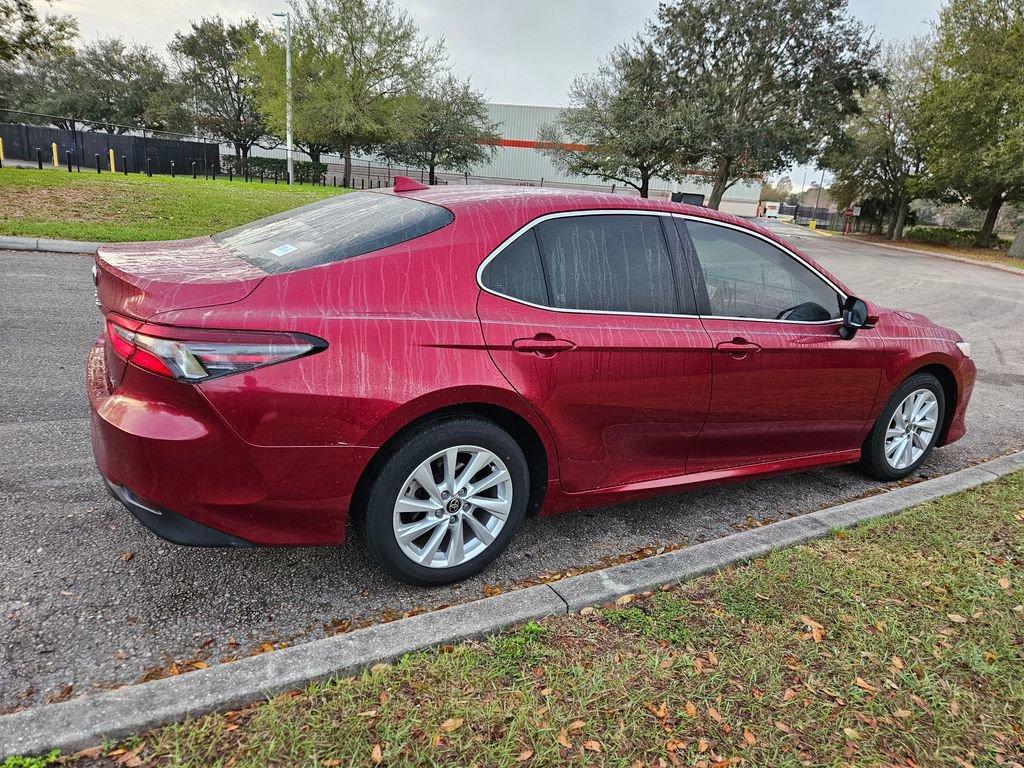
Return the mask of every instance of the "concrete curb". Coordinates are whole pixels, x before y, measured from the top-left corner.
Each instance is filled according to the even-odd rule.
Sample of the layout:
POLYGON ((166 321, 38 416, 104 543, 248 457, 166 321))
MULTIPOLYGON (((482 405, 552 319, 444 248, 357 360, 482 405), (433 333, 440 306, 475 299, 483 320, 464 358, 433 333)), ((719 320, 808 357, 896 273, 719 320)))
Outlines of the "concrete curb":
POLYGON ((216 710, 235 708, 314 681, 355 672, 413 651, 491 633, 517 623, 609 602, 619 596, 689 579, 787 547, 826 536, 831 532, 986 483, 1024 467, 1023 451, 943 476, 657 556, 391 622, 182 675, 43 706, 0 717, 0 759, 17 754, 38 754, 54 748, 73 751, 216 710))
POLYGON ((92 254, 104 243, 82 241, 39 238, 0 236, 0 250, 9 250, 87 254, 92 254))

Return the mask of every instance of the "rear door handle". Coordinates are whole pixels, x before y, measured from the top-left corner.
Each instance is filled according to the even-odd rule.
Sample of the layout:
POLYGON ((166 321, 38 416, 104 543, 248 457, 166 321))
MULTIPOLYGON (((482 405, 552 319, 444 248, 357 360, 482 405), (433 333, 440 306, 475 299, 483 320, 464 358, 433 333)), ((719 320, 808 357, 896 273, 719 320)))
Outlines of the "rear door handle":
POLYGON ((543 357, 549 357, 560 352, 571 350, 576 346, 573 342, 556 338, 552 335, 547 333, 538 333, 532 338, 515 339, 512 343, 512 348, 517 351, 527 353, 533 353, 543 357))
POLYGON ((731 341, 721 342, 716 345, 716 349, 720 352, 726 353, 737 359, 741 359, 748 355, 760 351, 761 347, 757 344, 738 337, 731 341))

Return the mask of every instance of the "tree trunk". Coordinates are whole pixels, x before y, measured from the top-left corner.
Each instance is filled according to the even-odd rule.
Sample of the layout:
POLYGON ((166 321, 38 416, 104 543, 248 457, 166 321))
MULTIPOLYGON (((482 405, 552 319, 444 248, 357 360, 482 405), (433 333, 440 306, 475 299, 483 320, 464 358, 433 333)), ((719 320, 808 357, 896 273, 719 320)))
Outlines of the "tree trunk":
POLYGON ((310 147, 307 152, 310 158, 311 163, 319 163, 321 153, 319 149, 314 148, 310 147))
POLYGON ((648 198, 649 194, 650 174, 641 173, 641 183, 639 189, 639 194, 641 198, 648 198))
POLYGON ((428 184, 432 186, 436 185, 436 176, 435 171, 436 167, 435 163, 431 162, 428 165, 428 184))
POLYGON ((901 196, 900 202, 894 225, 893 235, 889 240, 902 240, 907 218, 909 207, 909 199, 905 196, 901 196))
POLYGON ((343 186, 347 187, 351 186, 352 165, 351 152, 351 145, 346 142, 343 146, 342 156, 343 154, 343 186))
POLYGON ((707 204, 708 208, 718 210, 725 192, 729 183, 729 175, 731 171, 731 158, 721 157, 718 162, 711 194, 707 204))
POLYGON ((993 233, 995 224, 1003 203, 1003 194, 1001 190, 992 195, 983 225, 974 243, 974 247, 988 247, 988 243, 993 233))

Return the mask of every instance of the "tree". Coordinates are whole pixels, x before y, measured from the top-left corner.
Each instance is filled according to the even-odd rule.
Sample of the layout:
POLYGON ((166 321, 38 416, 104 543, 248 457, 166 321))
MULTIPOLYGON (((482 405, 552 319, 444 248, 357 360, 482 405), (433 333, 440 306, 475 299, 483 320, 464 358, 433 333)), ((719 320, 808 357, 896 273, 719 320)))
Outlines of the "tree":
POLYGON ((1006 201, 1024 200, 1024 6, 1017 0, 951 0, 940 15, 934 59, 922 104, 926 126, 926 159, 930 184, 940 197, 957 200, 987 213, 974 245, 988 246, 1001 208, 1006 201))
POLYGON ((24 57, 29 57, 67 46, 77 35, 77 23, 71 16, 39 15, 29 0, 0 0, 0 63, 13 62, 24 57))
POLYGON ((115 134, 141 128, 177 132, 187 129, 188 117, 183 104, 185 95, 183 87, 171 77, 164 62, 149 49, 140 45, 129 46, 115 37, 86 44, 78 52, 59 49, 34 57, 23 67, 21 75, 24 79, 19 108, 27 111, 69 118, 55 122, 71 129, 81 120, 90 128, 99 128, 115 134))
POLYGON ((651 49, 638 41, 616 48, 609 60, 594 74, 577 77, 570 88, 569 105, 555 123, 541 128, 542 151, 550 157, 557 168, 571 175, 598 177, 606 181, 617 181, 636 189, 642 197, 648 197, 652 178, 675 179, 685 176, 700 156, 706 137, 703 114, 684 104, 673 104, 666 98, 660 63, 651 49))
POLYGON ((886 47, 882 60, 884 83, 875 86, 859 102, 859 112, 848 117, 839 134, 828 141, 819 164, 834 174, 832 191, 840 205, 848 205, 863 199, 875 198, 883 202, 883 218, 888 220, 887 239, 901 239, 911 203, 918 195, 924 160, 923 123, 920 104, 926 81, 927 40, 912 40, 905 44, 892 44, 886 47))
POLYGON ((440 168, 455 172, 468 172, 472 164, 485 162, 495 154, 498 140, 498 125, 490 121, 484 96, 481 92, 473 90, 468 81, 461 81, 449 72, 431 83, 426 92, 419 98, 418 109, 407 140, 381 147, 380 154, 394 162, 427 169, 431 186, 436 183, 435 169, 440 168))
POLYGON ((793 191, 792 181, 790 176, 782 176, 776 180, 763 184, 760 199, 766 201, 771 201, 786 202, 793 191))
POLYGON ((877 48, 865 27, 847 13, 847 0, 745 0, 678 0, 662 4, 648 34, 655 40, 672 98, 679 104, 690 104, 706 113, 711 127, 704 162, 713 179, 708 205, 717 209, 725 192, 739 180, 758 178, 812 158, 824 137, 833 133, 844 117, 857 109, 857 97, 864 94, 879 76, 874 64, 877 48))
POLYGON ((244 164, 253 145, 267 134, 268 128, 257 106, 256 93, 257 83, 243 64, 259 31, 259 23, 254 19, 245 19, 236 24, 227 23, 219 15, 191 22, 188 33, 176 32, 167 49, 175 59, 182 79, 189 84, 196 125, 233 144, 240 167, 244 164))
MULTIPOLYGON (((422 91, 444 56, 443 43, 426 41, 408 12, 396 10, 388 0, 293 0, 293 102, 299 107, 295 121, 296 134, 315 144, 339 150, 344 158, 343 183, 349 185, 351 178, 351 153, 354 148, 369 149, 407 139, 417 110, 416 94, 422 91)), ((261 106, 277 131, 284 122, 285 89, 283 61, 283 39, 279 32, 269 32, 253 52, 252 67, 260 74, 262 85, 261 106)))

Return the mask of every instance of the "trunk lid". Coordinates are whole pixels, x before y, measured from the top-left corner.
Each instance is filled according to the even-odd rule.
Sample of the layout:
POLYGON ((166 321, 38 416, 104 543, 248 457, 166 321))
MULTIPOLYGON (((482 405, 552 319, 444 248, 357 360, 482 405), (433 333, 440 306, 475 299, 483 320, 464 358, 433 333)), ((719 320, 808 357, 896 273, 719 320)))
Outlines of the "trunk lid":
POLYGON ((104 312, 111 311, 142 320, 148 319, 158 312, 221 305, 238 301, 248 296, 268 274, 243 260, 208 236, 188 240, 104 245, 97 250, 96 259, 97 300, 104 312))

